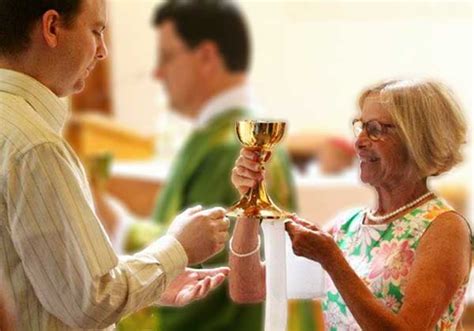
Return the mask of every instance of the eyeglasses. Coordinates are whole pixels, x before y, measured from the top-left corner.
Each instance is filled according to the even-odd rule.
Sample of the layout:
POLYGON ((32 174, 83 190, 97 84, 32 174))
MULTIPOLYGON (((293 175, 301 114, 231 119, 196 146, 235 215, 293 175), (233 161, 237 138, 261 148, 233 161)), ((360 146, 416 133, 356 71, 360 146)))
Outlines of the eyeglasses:
POLYGON ((364 123, 359 119, 354 119, 352 123, 353 129, 354 134, 356 138, 365 130, 369 139, 373 141, 377 141, 381 139, 387 132, 388 128, 395 128, 396 126, 392 124, 387 124, 381 123, 376 120, 372 120, 364 123))

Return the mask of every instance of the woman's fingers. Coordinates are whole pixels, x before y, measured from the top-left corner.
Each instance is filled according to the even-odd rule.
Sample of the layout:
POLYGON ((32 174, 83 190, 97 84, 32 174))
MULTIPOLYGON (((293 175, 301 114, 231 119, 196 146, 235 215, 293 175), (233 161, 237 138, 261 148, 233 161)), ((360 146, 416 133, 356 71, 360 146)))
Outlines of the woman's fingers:
POLYGON ((285 228, 289 235, 291 240, 293 241, 294 239, 295 233, 297 232, 297 228, 295 226, 296 223, 293 221, 289 221, 285 223, 285 228))
POLYGON ((285 228, 289 235, 291 240, 292 240, 293 244, 300 242, 300 239, 306 240, 304 239, 309 235, 315 235, 318 233, 315 231, 313 231, 304 226, 293 221, 289 221, 285 223, 285 228))
POLYGON ((237 174, 233 174, 232 177, 232 181, 239 189, 243 187, 245 188, 249 188, 254 187, 257 183, 257 181, 253 179, 245 177, 242 176, 237 174))
POLYGON ((262 175, 261 171, 253 171, 246 167, 238 165, 238 166, 235 167, 235 170, 236 174, 242 177, 251 179, 258 180, 262 179, 262 175))
POLYGON ((312 223, 301 218, 296 215, 292 215, 291 218, 294 222, 300 225, 313 231, 319 231, 320 229, 316 224, 312 223))
POLYGON ((252 160, 257 161, 259 157, 259 153, 261 153, 257 150, 255 150, 247 148, 243 147, 240 152, 240 156, 249 160, 252 160))
POLYGON ((236 166, 239 167, 247 169, 253 172, 261 172, 262 168, 260 163, 254 160, 252 160, 241 156, 237 159, 236 164, 236 166))
POLYGON ((270 159, 272 155, 272 151, 264 151, 266 150, 252 148, 252 149, 244 147, 240 152, 240 156, 244 157, 250 160, 259 161, 257 160, 261 159, 266 162, 270 159))
MULTIPOLYGON (((255 187, 260 181, 264 179, 265 175, 265 171, 263 167, 259 162, 261 151, 248 149, 249 148, 243 148, 240 153, 240 155, 236 161, 235 166, 232 171, 232 182, 241 194, 245 194, 249 189, 255 187)), ((264 152, 268 154, 270 152, 264 152)))
POLYGON ((234 168, 232 175, 231 180, 233 184, 238 190, 241 194, 245 194, 249 189, 255 187, 257 184, 257 180, 239 175, 237 172, 237 168, 234 168))

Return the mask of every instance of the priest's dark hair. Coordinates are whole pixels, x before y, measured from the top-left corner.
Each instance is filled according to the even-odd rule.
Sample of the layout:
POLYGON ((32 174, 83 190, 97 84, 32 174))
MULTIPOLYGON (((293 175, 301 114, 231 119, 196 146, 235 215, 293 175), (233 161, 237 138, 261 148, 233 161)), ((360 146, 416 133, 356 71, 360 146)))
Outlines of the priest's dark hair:
POLYGON ((234 72, 240 72, 249 70, 250 64, 251 43, 249 33, 244 15, 234 2, 226 0, 170 0, 156 8, 153 19, 153 25, 158 27, 166 21, 172 21, 178 34, 188 47, 192 49, 198 46, 202 41, 210 41, 216 44, 228 70, 234 72))

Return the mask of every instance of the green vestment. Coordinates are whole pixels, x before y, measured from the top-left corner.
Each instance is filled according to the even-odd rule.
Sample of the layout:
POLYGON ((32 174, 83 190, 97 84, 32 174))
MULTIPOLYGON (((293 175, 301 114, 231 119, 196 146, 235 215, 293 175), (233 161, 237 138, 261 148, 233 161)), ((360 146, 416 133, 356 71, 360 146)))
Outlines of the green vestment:
MULTIPOLYGON (((169 180, 160 195, 153 218, 160 225, 168 226, 176 215, 188 207, 199 204, 206 208, 217 206, 228 207, 240 197, 231 182, 231 173, 241 148, 235 134, 235 121, 249 117, 249 113, 242 109, 233 109, 225 112, 215 117, 203 127, 196 129, 187 140, 173 164, 173 169, 169 180)), ((203 299, 184 307, 177 308, 157 307, 159 331, 263 331, 263 304, 234 304, 229 297, 226 283, 203 299)), ((295 195, 288 157, 282 149, 276 149, 267 167, 267 188, 273 200, 280 206, 288 210, 295 210, 295 195)), ((228 265, 227 251, 225 250, 202 265, 207 268, 228 265)), ((299 309, 308 313, 298 317, 299 325, 307 325, 302 330, 314 330, 314 324, 309 315, 311 310, 299 309)))
MULTIPOLYGON (((212 120, 204 127, 197 130, 190 136, 176 160, 171 177, 159 199, 154 217, 156 221, 168 225, 178 213, 189 206, 200 204, 206 207, 217 206, 229 206, 238 199, 238 194, 231 182, 231 171, 242 147, 235 136, 235 122, 247 116, 246 111, 237 109, 223 113, 212 120)), ((262 304, 243 305, 234 303, 229 299, 227 286, 221 286, 206 298, 183 308, 159 308, 161 331, 258 331, 263 330, 262 304)), ((268 168, 268 175, 267 182, 270 194, 279 205, 292 210, 295 208, 295 197, 288 158, 282 150, 277 150, 268 168)), ((204 267, 212 267, 227 264, 227 253, 224 251, 206 263, 204 267)))

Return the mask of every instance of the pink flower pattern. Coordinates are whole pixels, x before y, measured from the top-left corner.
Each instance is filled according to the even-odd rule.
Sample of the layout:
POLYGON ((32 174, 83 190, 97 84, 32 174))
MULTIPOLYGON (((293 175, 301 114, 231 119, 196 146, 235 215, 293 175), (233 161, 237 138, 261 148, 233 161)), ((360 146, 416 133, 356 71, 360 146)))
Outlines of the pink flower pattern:
MULTIPOLYGON (((392 225, 384 228, 380 226, 371 228, 362 224, 363 215, 362 211, 357 217, 352 218, 352 224, 339 223, 334 229, 334 237, 340 247, 344 247, 344 254, 354 270, 364 281, 372 292, 383 304, 394 312, 398 312, 402 305, 408 277, 416 256, 416 250, 419 240, 430 223, 441 213, 452 209, 444 200, 437 198, 424 204, 417 209, 392 223, 392 225)), ((332 330, 360 330, 360 328, 332 282, 328 280, 327 295, 323 303, 325 318, 326 328, 332 330), (343 310, 340 306, 346 306, 343 310)), ((458 289, 449 306, 436 325, 436 330, 454 329, 461 317, 463 309, 463 302, 467 288, 467 283, 458 289)))
POLYGON ((386 296, 381 299, 381 300, 384 304, 387 307, 393 311, 399 311, 401 304, 400 302, 395 296, 391 295, 386 295, 386 296))
POLYGON ((407 229, 406 226, 402 225, 404 224, 400 222, 396 222, 394 225, 393 229, 393 233, 395 237, 399 238, 401 236, 405 233, 407 229))
POLYGON ((403 241, 393 240, 389 242, 382 242, 379 247, 374 248, 372 254, 374 257, 372 261, 372 266, 371 271, 368 276, 369 279, 375 279, 382 273, 384 280, 390 280, 398 283, 401 277, 406 277, 408 274, 415 257, 415 251, 409 247, 409 241, 403 241))

